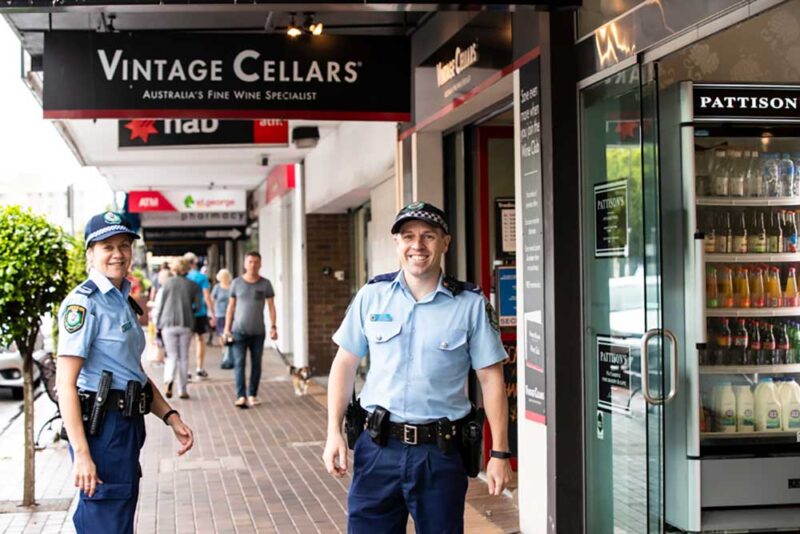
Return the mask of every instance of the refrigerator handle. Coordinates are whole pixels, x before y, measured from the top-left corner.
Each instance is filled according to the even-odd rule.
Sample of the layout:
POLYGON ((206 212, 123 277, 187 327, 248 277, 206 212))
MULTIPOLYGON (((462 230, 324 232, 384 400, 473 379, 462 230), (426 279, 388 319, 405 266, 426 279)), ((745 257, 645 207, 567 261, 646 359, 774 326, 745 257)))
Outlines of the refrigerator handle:
POLYGON ((654 405, 662 405, 672 399, 677 394, 678 382, 678 376, 677 367, 678 363, 677 342, 675 335, 670 330, 652 329, 646 332, 642 338, 640 353, 641 357, 642 387, 642 395, 649 404, 654 405), (667 397, 654 397, 650 394, 649 381, 649 361, 647 348, 650 340, 656 336, 669 338, 671 346, 670 387, 667 397))

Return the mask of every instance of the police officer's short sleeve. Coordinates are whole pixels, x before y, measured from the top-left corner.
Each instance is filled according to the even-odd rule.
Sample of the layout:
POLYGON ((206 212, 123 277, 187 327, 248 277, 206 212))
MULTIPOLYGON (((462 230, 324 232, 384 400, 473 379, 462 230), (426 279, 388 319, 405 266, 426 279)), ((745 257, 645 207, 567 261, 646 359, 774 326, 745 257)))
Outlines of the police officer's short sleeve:
POLYGON ((344 319, 339 328, 335 333, 332 338, 337 345, 351 353, 359 357, 363 357, 368 353, 369 347, 367 338, 364 332, 364 315, 363 311, 366 287, 365 285, 356 295, 348 308, 344 319))
POLYGON ((502 361, 506 358, 506 353, 501 341, 495 311, 485 298, 480 298, 473 304, 472 325, 469 341, 471 364, 474 369, 481 369, 502 361))
POLYGON ((59 330, 57 355, 62 356, 76 356, 84 358, 88 357, 91 345, 96 335, 97 321, 92 312, 91 303, 87 297, 80 295, 74 294, 67 297, 60 308, 58 319, 58 326, 59 330))

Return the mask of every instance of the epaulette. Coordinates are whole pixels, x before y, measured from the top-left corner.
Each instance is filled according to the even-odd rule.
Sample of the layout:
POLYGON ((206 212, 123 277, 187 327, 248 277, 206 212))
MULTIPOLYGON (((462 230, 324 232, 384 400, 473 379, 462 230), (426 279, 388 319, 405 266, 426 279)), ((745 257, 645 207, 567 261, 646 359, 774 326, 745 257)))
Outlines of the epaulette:
POLYGON ((376 276, 369 280, 367 284, 371 284, 379 282, 391 282, 396 278, 399 271, 394 271, 396 272, 381 274, 376 276))
POLYGON ((131 307, 138 316, 143 316, 144 312, 137 302, 130 296, 128 296, 128 302, 131 307))
POLYGON ((93 281, 89 279, 84 282, 77 288, 76 292, 83 295, 88 296, 90 295, 98 289, 97 285, 93 281))
POLYGON ((441 284, 455 296, 464 291, 478 294, 482 294, 480 287, 470 282, 462 281, 458 280, 451 276, 445 276, 441 284))

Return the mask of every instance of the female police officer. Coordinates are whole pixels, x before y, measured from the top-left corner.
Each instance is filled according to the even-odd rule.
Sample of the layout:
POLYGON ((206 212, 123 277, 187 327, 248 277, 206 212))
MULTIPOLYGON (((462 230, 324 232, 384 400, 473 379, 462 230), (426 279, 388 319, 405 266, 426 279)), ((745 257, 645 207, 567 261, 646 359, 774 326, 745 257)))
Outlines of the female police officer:
POLYGON ((60 409, 69 440, 74 469, 74 485, 80 489, 80 501, 73 518, 77 533, 103 532, 132 533, 139 486, 139 453, 145 438, 144 415, 149 409, 171 427, 181 445, 178 454, 186 453, 193 445, 192 432, 149 381, 140 363, 145 337, 135 314, 142 312, 128 296, 131 286, 126 278, 132 259, 132 241, 138 237, 119 213, 107 212, 89 220, 85 233, 87 257, 91 267, 88 280, 73 290, 63 302, 58 316, 59 328, 57 379, 60 409))

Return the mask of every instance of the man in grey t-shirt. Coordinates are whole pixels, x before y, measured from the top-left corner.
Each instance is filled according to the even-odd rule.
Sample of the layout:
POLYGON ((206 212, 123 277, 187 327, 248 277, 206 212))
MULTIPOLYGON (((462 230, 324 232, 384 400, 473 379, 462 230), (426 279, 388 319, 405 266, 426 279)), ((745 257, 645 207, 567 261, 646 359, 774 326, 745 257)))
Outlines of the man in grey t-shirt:
POLYGON ((235 405, 241 409, 261 403, 257 397, 261 371, 261 363, 266 332, 263 311, 266 303, 269 310, 271 327, 269 336, 273 340, 277 340, 276 312, 274 302, 274 292, 270 281, 260 276, 261 258, 259 252, 251 251, 245 255, 245 273, 232 281, 228 306, 225 316, 225 327, 223 337, 227 338, 232 334, 234 341, 233 348, 236 390, 236 398, 235 405), (246 398, 245 381, 245 365, 246 353, 249 348, 251 356, 251 370, 249 386, 246 398))

